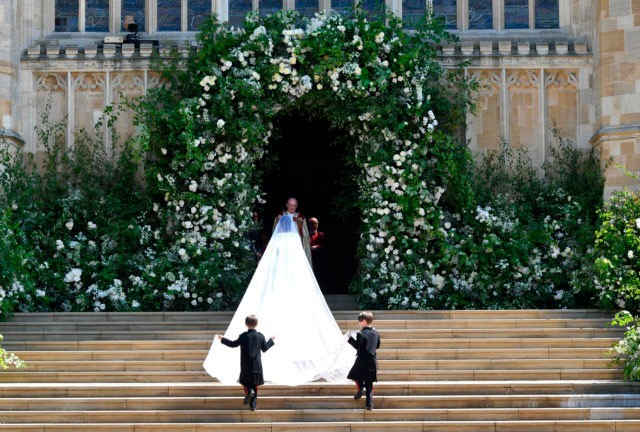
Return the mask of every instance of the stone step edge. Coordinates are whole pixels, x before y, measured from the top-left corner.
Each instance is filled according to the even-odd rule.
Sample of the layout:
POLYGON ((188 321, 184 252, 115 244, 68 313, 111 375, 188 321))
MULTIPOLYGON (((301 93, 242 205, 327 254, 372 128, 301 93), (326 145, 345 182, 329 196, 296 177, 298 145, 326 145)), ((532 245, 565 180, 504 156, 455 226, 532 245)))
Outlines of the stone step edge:
POLYGON ((239 431, 260 432, 298 432, 302 430, 309 432, 369 432, 373 431, 416 432, 426 431, 433 432, 592 432, 638 432, 640 422, 633 420, 609 420, 605 421, 589 420, 565 421, 552 420, 542 421, 490 421, 486 422, 476 421, 470 422, 440 421, 423 422, 417 421, 375 421, 370 420, 362 422, 340 422, 321 424, 308 422, 302 423, 285 422, 281 423, 195 423, 126 423, 114 424, 106 423, 100 424, 90 423, 70 424, 66 423, 54 424, 44 424, 40 423, 26 424, 9 423, 5 425, 0 425, 0 430, 27 432, 68 432, 72 431, 109 432, 215 432, 239 431))
POLYGON ((536 431, 553 432, 588 432, 637 432, 640 427, 640 420, 529 420, 523 421, 379 421, 318 423, 316 422, 250 423, 130 423, 113 424, 107 423, 94 423, 72 424, 68 423, 52 424, 0 424, 0 430, 35 432, 65 432, 69 431, 116 432, 157 432, 161 431, 172 432, 245 431, 275 432, 296 431, 303 429, 309 432, 323 431, 363 431, 371 431, 408 430, 438 432, 503 432, 531 432, 534 427, 536 431))
MULTIPOLYGON (((640 382, 630 382, 622 380, 577 380, 488 380, 480 382, 468 380, 452 381, 435 381, 431 380, 411 381, 385 381, 376 383, 376 389, 386 388, 409 389, 452 387, 458 387, 465 389, 476 387, 484 389, 491 387, 513 390, 530 387, 537 388, 548 386, 554 387, 559 386, 617 386, 634 388, 640 394, 640 382)), ((168 391, 175 390, 183 390, 187 388, 198 389, 240 389, 239 384, 223 384, 216 382, 204 382, 200 383, 188 382, 165 382, 161 383, 0 383, 0 391, 7 389, 57 389, 64 388, 71 391, 76 390, 97 390, 113 388, 126 389, 163 389, 168 391)), ((268 383, 260 387, 262 391, 268 390, 315 389, 333 389, 346 387, 353 388, 353 382, 332 383, 328 382, 311 382, 292 387, 285 385, 268 383)))
MULTIPOLYGON (((445 402, 470 401, 537 401, 545 402, 552 401, 581 402, 612 401, 637 401, 639 405, 629 406, 623 406, 619 408, 634 407, 640 409, 640 393, 595 393, 587 394, 565 393, 558 394, 538 393, 540 394, 499 394, 433 395, 398 395, 388 394, 376 395, 376 401, 400 401, 411 400, 428 402, 432 401, 445 402)), ((43 397, 0 397, 0 405, 14 404, 49 403, 73 404, 78 403, 95 404, 120 402, 125 403, 149 403, 153 402, 162 403, 169 401, 182 402, 195 402, 218 401, 235 402, 242 398, 242 393, 237 387, 235 394, 219 396, 97 396, 83 397, 79 396, 43 397)), ((322 395, 274 395, 270 394, 260 395, 260 401, 313 402, 354 402, 351 393, 346 394, 322 395)), ((525 407, 528 408, 548 408, 544 407, 525 407)), ((560 407, 564 408, 573 408, 575 407, 560 407)), ((574 408, 585 408, 577 406, 574 408)), ((480 409, 485 407, 475 407, 480 409)))

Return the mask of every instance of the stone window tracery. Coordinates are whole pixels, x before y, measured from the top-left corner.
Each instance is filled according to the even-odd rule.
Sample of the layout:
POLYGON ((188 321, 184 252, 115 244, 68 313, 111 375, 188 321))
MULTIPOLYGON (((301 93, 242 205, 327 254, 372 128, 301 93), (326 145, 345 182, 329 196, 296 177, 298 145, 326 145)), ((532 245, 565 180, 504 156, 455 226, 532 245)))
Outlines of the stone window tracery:
POLYGON ((126 30, 122 27, 125 16, 133 16, 140 32, 195 31, 212 12, 236 26, 242 25, 245 15, 252 10, 257 10, 262 16, 284 9, 295 9, 309 18, 321 10, 332 10, 345 14, 351 13, 358 2, 363 10, 371 16, 380 16, 386 10, 402 15, 408 27, 412 28, 430 7, 435 16, 443 18, 446 28, 454 30, 519 30, 552 29, 560 27, 560 0, 404 0, 400 1, 384 0, 54 0, 54 32, 121 32, 126 30))

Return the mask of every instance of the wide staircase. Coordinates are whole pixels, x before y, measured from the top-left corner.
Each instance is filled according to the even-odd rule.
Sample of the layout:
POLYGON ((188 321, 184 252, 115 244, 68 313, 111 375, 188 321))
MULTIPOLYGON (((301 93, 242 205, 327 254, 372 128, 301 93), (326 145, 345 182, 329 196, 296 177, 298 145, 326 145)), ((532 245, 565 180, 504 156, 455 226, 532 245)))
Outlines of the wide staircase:
MULTIPOLYGON (((201 369, 213 335, 225 330, 233 313, 18 313, 10 322, 0 323, 0 331, 5 337, 4 346, 28 362, 28 369, 0 371, 0 430, 49 432, 86 431, 96 432, 325 431, 569 432, 640 432, 640 385, 624 382, 619 368, 611 367, 603 354, 622 334, 620 330, 607 326, 612 314, 588 310, 531 310, 523 311, 377 311, 375 325, 382 337, 379 353, 379 382, 375 387, 375 410, 365 412, 363 400, 353 401, 354 385, 316 382, 295 387, 263 385, 256 413, 243 406, 240 386, 217 383, 201 369)), ((334 314, 342 329, 356 329, 355 312, 335 310, 334 314)))

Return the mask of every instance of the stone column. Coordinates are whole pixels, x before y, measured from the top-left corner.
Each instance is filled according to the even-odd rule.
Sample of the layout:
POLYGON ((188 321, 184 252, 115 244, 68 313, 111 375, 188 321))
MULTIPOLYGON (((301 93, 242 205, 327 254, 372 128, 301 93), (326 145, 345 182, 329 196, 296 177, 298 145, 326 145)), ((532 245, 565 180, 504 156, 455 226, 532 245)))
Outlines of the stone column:
POLYGON ((6 0, 0 3, 0 146, 4 146, 8 143, 13 150, 22 147, 23 140, 16 131, 18 126, 16 116, 17 108, 13 102, 17 100, 18 90, 19 57, 20 35, 21 9, 17 3, 18 0, 6 0))
POLYGON ((598 130, 591 142, 600 147, 603 161, 613 160, 606 173, 605 199, 615 190, 625 186, 635 189, 640 189, 640 180, 629 177, 615 164, 620 164, 633 173, 640 174, 640 0, 595 0, 596 37, 594 46, 595 80, 594 86, 599 90, 599 100, 596 109, 596 126, 598 130))

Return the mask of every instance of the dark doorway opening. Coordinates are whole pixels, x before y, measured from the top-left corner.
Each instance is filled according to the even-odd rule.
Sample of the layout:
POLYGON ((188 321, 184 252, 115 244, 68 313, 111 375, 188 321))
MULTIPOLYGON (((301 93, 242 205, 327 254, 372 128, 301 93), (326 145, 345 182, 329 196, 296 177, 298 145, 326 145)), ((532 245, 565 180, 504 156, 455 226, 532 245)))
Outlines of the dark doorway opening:
POLYGON ((263 171, 264 187, 266 194, 266 203, 261 210, 265 230, 270 236, 275 216, 285 208, 286 199, 294 196, 299 202, 298 210, 308 219, 315 216, 319 221, 319 230, 325 234, 326 242, 324 251, 314 256, 314 268, 321 290, 326 294, 346 293, 356 270, 357 262, 356 258, 357 236, 360 220, 354 204, 357 194, 353 167, 349 165, 346 158, 347 134, 343 131, 331 129, 328 122, 322 119, 313 119, 298 110, 282 114, 276 119, 268 153, 259 168, 263 171))

